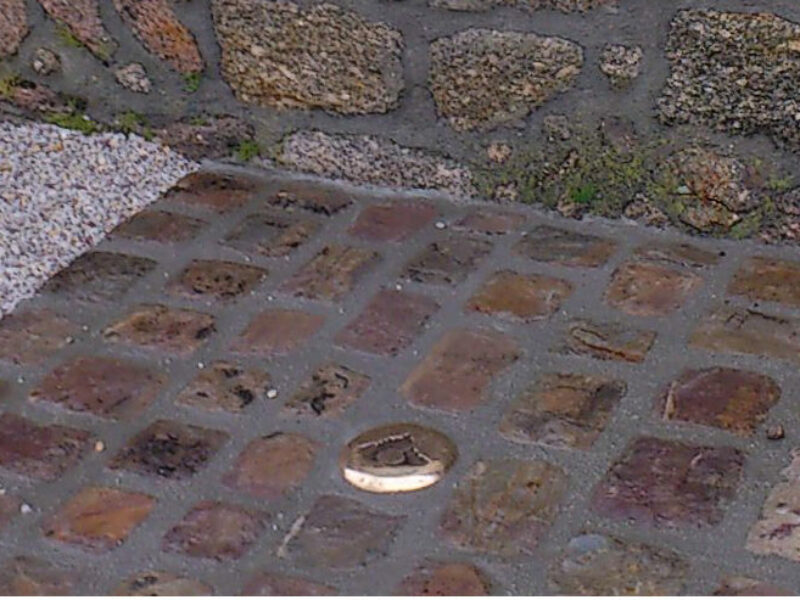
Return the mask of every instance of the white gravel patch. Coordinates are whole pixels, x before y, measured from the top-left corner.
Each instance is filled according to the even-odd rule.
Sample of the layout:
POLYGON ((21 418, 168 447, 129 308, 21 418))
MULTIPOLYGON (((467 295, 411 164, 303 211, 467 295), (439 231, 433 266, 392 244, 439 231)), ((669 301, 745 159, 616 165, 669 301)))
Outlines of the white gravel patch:
POLYGON ((134 135, 110 134, 86 135, 54 126, 38 123, 19 125, 3 122, 0 126, 0 316, 11 311, 18 302, 33 295, 40 286, 55 273, 102 240, 109 231, 156 199, 182 177, 197 168, 196 164, 167 148, 134 135))

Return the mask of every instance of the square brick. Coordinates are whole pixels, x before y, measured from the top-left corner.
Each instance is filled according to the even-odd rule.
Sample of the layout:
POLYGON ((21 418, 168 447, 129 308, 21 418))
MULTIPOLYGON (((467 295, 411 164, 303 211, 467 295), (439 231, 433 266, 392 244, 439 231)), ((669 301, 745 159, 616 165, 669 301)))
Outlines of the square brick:
POLYGON ((606 517, 649 523, 657 527, 675 528, 679 526, 703 527, 718 524, 722 519, 725 507, 733 498, 742 473, 744 457, 739 450, 728 447, 702 447, 654 438, 639 438, 631 443, 595 490, 592 503, 596 511, 606 517))
POLYGON ((111 594, 117 596, 213 596, 213 589, 208 585, 200 581, 165 572, 151 571, 141 573, 127 579, 119 584, 111 594))
POLYGON ((565 280, 539 275, 525 275, 509 271, 501 271, 492 276, 467 303, 467 309, 496 316, 529 322, 548 318, 560 308, 561 304, 573 291, 573 286, 565 280))
POLYGON ((713 594, 715 596, 747 596, 751 597, 764 596, 792 596, 796 595, 783 588, 778 587, 773 584, 745 577, 735 576, 728 576, 723 579, 720 586, 713 594))
POLYGON ((27 477, 49 481, 54 481, 69 469, 78 463, 81 458, 89 436, 87 432, 68 427, 56 425, 40 425, 21 416, 5 413, 0 418, 0 464, 3 468, 27 477))
POLYGON ((515 401, 504 416, 500 426, 501 433, 511 440, 524 443, 537 443, 550 446, 588 449, 604 430, 613 411, 628 389, 624 382, 605 377, 559 373, 545 373, 515 401))
POLYGON ((401 394, 414 405, 446 411, 461 411, 473 409, 485 402, 488 388, 493 378, 514 363, 520 357, 520 351, 516 342, 508 336, 491 330, 468 330, 462 329, 448 332, 438 341, 424 360, 410 374, 400 389, 401 394))
POLYGON ((80 579, 80 574, 57 566, 40 558, 25 556, 16 556, 8 561, 0 571, 0 595, 5 596, 68 596, 76 594, 75 589, 80 579))
POLYGON ((172 281, 168 288, 171 293, 192 298, 200 298, 219 301, 232 300, 251 292, 267 277, 267 271, 261 268, 239 264, 233 262, 209 260, 194 260, 172 281))
POLYGON ((95 303, 104 302, 117 302, 143 277, 153 270, 157 263, 149 259, 114 253, 93 251, 80 256, 68 266, 57 273, 43 286, 42 290, 47 293, 54 294, 68 301, 95 303))
POLYGON ((800 452, 795 449, 792 453, 792 463, 782 472, 783 480, 772 489, 765 502, 759 519, 751 528, 748 535, 746 545, 747 550, 759 555, 775 555, 800 563, 800 522, 798 518, 800 511, 800 452))
POLYGON ((358 317, 335 337, 336 344, 369 353, 388 356, 395 356, 412 343, 422 332, 428 320, 439 308, 438 303, 424 295, 392 290, 381 290, 370 302, 358 317))
POLYGON ((155 422, 129 440, 109 464, 111 470, 124 470, 144 475, 161 477, 167 479, 179 480, 189 478, 203 468, 219 450, 229 437, 225 432, 164 420, 160 420, 155 422))
POLYGON ((446 538, 460 548, 472 551, 508 557, 531 554, 544 536, 554 520, 567 487, 567 477, 561 469, 548 463, 536 460, 528 461, 504 459, 477 462, 459 484, 441 519, 441 530, 446 538))
POLYGON ((177 183, 165 196, 166 200, 213 211, 217 213, 225 213, 241 207, 254 197, 255 187, 255 182, 244 177, 206 172, 196 172, 186 176, 177 183))
POLYGON ((637 258, 652 262, 657 262, 687 268, 700 268, 714 266, 719 263, 720 254, 708 251, 686 243, 661 243, 653 242, 638 247, 634 254, 637 258))
POLYGON ((788 360, 800 364, 800 319, 778 316, 747 309, 723 308, 715 310, 696 327, 690 338, 690 345, 712 351, 734 354, 750 354, 762 357, 788 360))
POLYGON ((271 309, 263 312, 251 321, 245 330, 234 342, 231 348, 234 352, 249 354, 258 354, 268 356, 275 356, 288 354, 308 341, 322 326, 324 322, 324 317, 296 310, 282 309, 271 309))
POLYGON ((273 573, 257 573, 245 585, 242 591, 243 596, 320 596, 337 595, 337 590, 335 588, 315 582, 306 579, 273 573))
POLYGON ((474 565, 467 563, 444 563, 428 561, 419 566, 401 582, 398 591, 398 595, 409 596, 480 596, 491 595, 490 585, 486 576, 474 565))
POLYGON ((328 245, 321 251, 286 282, 281 289, 296 296, 312 299, 334 301, 340 300, 353 289, 358 281, 379 260, 379 254, 370 250, 340 245, 328 245))
POLYGON ((518 254, 539 262, 553 263, 571 267, 578 267, 595 268, 606 264, 617 248, 617 244, 611 240, 547 226, 538 226, 532 230, 519 242, 514 246, 514 251, 518 254))
POLYGON ((113 488, 99 487, 87 487, 65 503, 57 512, 45 521, 42 527, 46 536, 64 543, 76 545, 93 552, 103 552, 111 550, 122 544, 136 527, 145 520, 155 505, 155 500, 147 495, 113 488))
POLYGON ((0 320, 0 359, 18 365, 27 365, 40 364, 48 359, 59 350, 69 344, 72 337, 77 334, 79 328, 68 319, 48 309, 38 309, 11 313, 0 320))
POLYGON ((127 361, 101 357, 77 357, 62 364, 45 377, 42 381, 30 394, 30 400, 53 403, 75 412, 87 412, 100 417, 120 419, 134 418, 140 415, 155 398, 166 381, 164 377, 147 367, 127 361))
POLYGON ((373 561, 386 556, 395 537, 406 520, 406 516, 393 516, 370 509, 360 502, 341 496, 325 495, 317 500, 297 531, 279 551, 279 556, 292 558, 297 566, 327 569, 352 569, 365 566, 373 561))
POLYGON ((220 502, 204 501, 194 507, 183 519, 165 535, 162 546, 165 552, 180 553, 193 557, 213 559, 218 561, 239 559, 253 545, 264 531, 267 513, 220 502))
POLYGON ((217 361, 198 372, 194 379, 181 391, 176 399, 176 403, 214 411, 241 412, 252 403, 265 401, 271 379, 269 373, 256 369, 248 369, 226 361, 217 361))
POLYGON ((612 306, 630 315, 648 317, 669 315, 680 309, 685 303, 702 285, 702 279, 696 275, 651 263, 626 263, 616 270, 605 296, 607 302, 612 306))
POLYGON ((313 220, 273 211, 253 214, 246 217, 224 240, 224 244, 246 254, 258 254, 269 257, 285 257, 308 241, 319 230, 319 224, 313 220))
POLYGON ((345 409, 360 398, 370 385, 371 378, 341 365, 329 364, 321 367, 308 379, 302 384, 294 395, 286 402, 285 410, 299 416, 311 415, 328 417, 341 415, 345 409))
POLYGON ((599 533, 584 533, 571 539, 563 555, 550 570, 550 583, 559 594, 575 596, 613 596, 620 595, 643 596, 678 596, 685 593, 685 584, 689 574, 689 563, 674 552, 639 543, 625 541, 599 533))
POLYGON ((234 463, 233 468, 224 475, 223 480, 224 484, 238 491, 247 493, 264 499, 271 500, 279 498, 300 485, 306 478, 312 469, 317 448, 317 444, 304 436, 292 433, 277 433, 253 440, 245 448, 234 463))
POLYGON ((214 317, 198 311, 174 308, 161 305, 141 305, 103 331, 106 339, 131 345, 187 356, 197 350, 212 333, 216 331, 214 317))
POLYGON ((331 216, 340 212, 350 206, 353 202, 351 195, 341 189, 322 186, 313 182, 294 181, 283 185, 281 189, 267 201, 272 205, 284 208, 296 208, 322 215, 331 216))
POLYGON ((374 242, 400 242, 409 238, 426 226, 437 216, 438 212, 433 206, 423 202, 410 203, 397 201, 390 204, 372 205, 363 209, 349 230, 350 234, 356 237, 374 242))
POLYGON ((463 282, 491 252, 492 244, 487 240, 468 237, 452 236, 446 239, 432 243, 416 257, 410 261, 403 271, 402 277, 415 282, 433 285, 444 285, 455 286, 463 282))
POLYGON ((145 210, 138 213, 114 229, 111 235, 138 241, 149 241, 168 244, 175 244, 194 240, 207 223, 201 220, 178 214, 163 211, 145 210))
POLYGON ((728 289, 728 294, 744 296, 755 301, 762 301, 775 302, 797 307, 800 306, 800 263, 760 257, 753 257, 746 261, 736 273, 728 289))
POLYGON ((561 340, 554 348, 555 352, 585 356, 597 359, 635 363, 642 363, 656 340, 656 332, 639 329, 620 323, 601 323, 582 320, 576 320, 567 324, 561 340))
POLYGON ((754 434, 758 425, 765 420, 768 412, 779 400, 781 393, 780 387, 769 377, 756 373, 730 368, 717 367, 698 370, 692 369, 686 370, 671 384, 660 400, 658 408, 663 419, 687 422, 729 430, 739 435, 748 436, 754 434))
POLYGON ((522 227, 526 220, 524 216, 514 212, 481 208, 472 211, 453 225, 455 230, 464 230, 472 233, 488 235, 505 235, 516 231, 522 227))

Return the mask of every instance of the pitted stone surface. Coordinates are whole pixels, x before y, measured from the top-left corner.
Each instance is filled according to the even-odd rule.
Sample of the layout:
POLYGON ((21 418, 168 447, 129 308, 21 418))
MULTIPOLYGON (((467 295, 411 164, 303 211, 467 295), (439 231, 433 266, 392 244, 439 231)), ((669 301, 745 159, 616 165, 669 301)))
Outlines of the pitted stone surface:
POLYGON ((555 351, 560 353, 590 356, 596 359, 637 363, 643 362, 654 343, 657 337, 655 332, 639 329, 620 323, 602 323, 579 320, 568 323, 564 329, 563 340, 554 347, 555 351))
POLYGON ((0 3, 0 58, 4 58, 16 53, 20 45, 29 31, 26 12, 26 4, 25 0, 3 0, 0 3))
POLYGON ((78 574, 39 558, 27 556, 16 556, 5 564, 0 572, 0 593, 7 596, 32 596, 36 595, 49 596, 66 596, 74 594, 79 580, 78 574))
POLYGON ((213 589, 208 585, 200 581, 165 572, 146 572, 131 578, 121 583, 118 587, 114 589, 113 594, 119 596, 209 596, 213 594, 213 589))
POLYGON ((190 354, 200 347, 215 330, 214 318, 210 315, 189 309, 179 309, 161 305, 145 305, 136 308, 129 314, 107 328, 104 333, 106 339, 130 345, 182 355, 190 354))
POLYGON ((398 591, 403 595, 412 596, 477 596, 490 595, 490 586, 485 575, 476 567, 468 563, 439 563, 430 561, 419 566, 403 580, 398 591))
POLYGON ((555 278, 537 275, 524 275, 509 271, 502 271, 489 278, 468 303, 466 307, 470 310, 528 322, 547 318, 557 311, 563 301, 574 289, 569 282, 555 278))
POLYGON ((79 328, 67 318, 50 310, 21 311, 5 317, 0 321, 0 359, 17 364, 35 364, 43 362, 56 352, 70 343, 73 335, 77 334, 79 328))
POLYGON ((253 402, 261 403, 265 401, 269 389, 270 375, 258 369, 247 369, 227 361, 217 361, 200 371, 196 376, 179 394, 176 399, 177 403, 213 411, 243 412, 253 402))
POLYGON ((619 0, 428 0, 431 6, 460 11, 483 11, 498 6, 510 5, 525 9, 534 10, 552 9, 566 13, 581 12, 604 6, 615 6, 619 0))
POLYGON ((361 397, 369 387, 371 381, 369 377, 343 366, 332 364, 328 364, 317 369, 301 385, 285 406, 286 411, 299 415, 333 417, 338 416, 361 397))
POLYGON ((748 260, 739 270, 732 281, 728 291, 733 295, 742 295, 756 301, 763 301, 776 302, 793 306, 800 306, 800 263, 787 261, 776 260, 760 257, 756 257, 748 260))
POLYGON ((595 236, 582 234, 549 226, 539 226, 532 230, 514 247, 517 253, 539 262, 552 263, 573 267, 598 267, 604 265, 614 252, 617 246, 616 242, 595 236))
POLYGON ((256 0, 213 0, 212 7, 217 35, 222 51, 221 67, 223 75, 241 101, 280 108, 317 108, 344 114, 384 113, 396 107, 403 88, 401 53, 403 46, 402 33, 385 24, 369 22, 354 12, 326 3, 305 10, 295 3, 282 0, 267 3, 256 0))
POLYGON ((583 49, 575 43, 561 38, 481 29, 472 29, 432 42, 431 54, 430 88, 439 113, 457 130, 489 129, 523 118, 536 108, 573 85, 583 65, 583 49))
POLYGON ((70 34, 101 60, 106 61, 110 59, 116 50, 117 44, 105 29, 100 16, 99 0, 39 0, 46 13, 60 25, 67 28, 70 34))

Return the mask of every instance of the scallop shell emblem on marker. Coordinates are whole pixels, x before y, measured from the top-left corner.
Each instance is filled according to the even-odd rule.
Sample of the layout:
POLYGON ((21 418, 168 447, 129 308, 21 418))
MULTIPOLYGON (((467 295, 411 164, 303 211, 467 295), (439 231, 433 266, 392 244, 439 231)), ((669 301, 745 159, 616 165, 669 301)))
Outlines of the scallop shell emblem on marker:
POLYGON ((453 442, 445 435, 432 429, 414 424, 403 423, 383 426, 366 431, 349 442, 342 452, 340 462, 342 474, 346 481, 362 490, 377 493, 393 493, 417 491, 428 487, 440 481, 456 460, 457 450, 453 442))

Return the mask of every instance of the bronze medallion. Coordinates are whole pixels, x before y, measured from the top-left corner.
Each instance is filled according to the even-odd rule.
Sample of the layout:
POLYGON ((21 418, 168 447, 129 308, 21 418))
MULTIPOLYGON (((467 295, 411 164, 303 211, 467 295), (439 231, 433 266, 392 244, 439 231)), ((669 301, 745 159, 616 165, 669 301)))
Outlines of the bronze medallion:
POLYGON ((341 473, 347 482, 360 489, 376 493, 410 492, 426 488, 440 481, 453 464, 457 456, 456 447, 448 437, 435 430, 415 424, 401 423, 378 427, 365 432, 355 438, 344 448, 340 460, 341 473))

